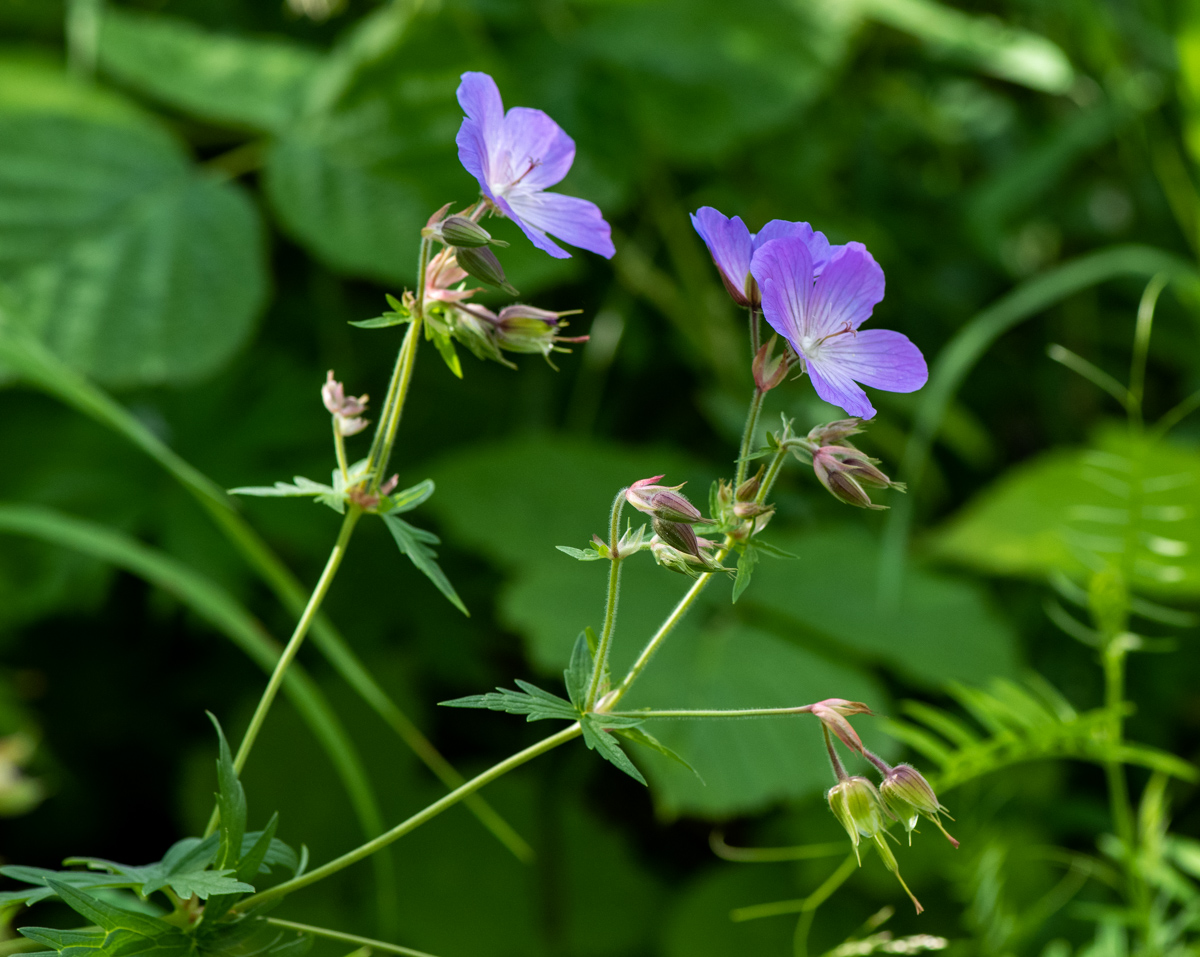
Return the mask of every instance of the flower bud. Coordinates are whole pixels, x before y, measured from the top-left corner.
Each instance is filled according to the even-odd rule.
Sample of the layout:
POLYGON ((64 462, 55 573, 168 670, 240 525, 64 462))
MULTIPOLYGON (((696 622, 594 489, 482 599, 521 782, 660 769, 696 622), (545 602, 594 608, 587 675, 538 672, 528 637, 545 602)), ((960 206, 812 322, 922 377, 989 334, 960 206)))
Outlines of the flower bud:
POLYGON ((839 446, 824 446, 814 451, 812 463, 816 476, 823 486, 837 499, 847 504, 870 509, 882 509, 887 507, 872 502, 863 485, 880 488, 889 488, 904 491, 906 487, 903 483, 894 482, 877 468, 878 460, 872 459, 855 448, 839 446))
POLYGON ((478 248, 456 248, 455 257, 458 266, 468 274, 491 285, 498 287, 510 295, 518 295, 517 290, 508 283, 502 266, 493 252, 487 246, 478 248))
POLYGON ((742 503, 752 502, 757 495, 761 485, 761 481, 765 471, 765 466, 760 466, 758 472, 753 476, 747 479, 736 489, 735 498, 737 502, 742 503))
POLYGON ((625 492, 626 501, 635 508, 659 520, 676 523, 694 524, 704 520, 702 514, 678 491, 685 483, 675 487, 662 486, 655 484, 664 476, 660 475, 634 482, 625 492))
POLYGON ((434 227, 440 235, 434 236, 448 245, 460 248, 473 248, 491 245, 507 247, 509 243, 494 239, 486 229, 469 218, 458 215, 452 215, 434 227))
POLYGON ((523 353, 539 353, 545 356, 555 350, 557 342, 587 342, 587 336, 565 338, 557 335, 557 331, 567 324, 560 317, 577 312, 553 312, 522 304, 516 304, 502 309, 496 320, 495 333, 498 346, 508 351, 523 353))
POLYGON ((699 559, 701 556, 697 536, 691 525, 680 522, 669 521, 655 517, 651 522, 652 528, 660 540, 673 548, 699 559))
POLYGON ((880 787, 881 798, 889 812, 903 824, 909 834, 909 842, 920 815, 934 822, 956 849, 960 843, 946 831, 940 820, 940 813, 949 815, 945 807, 940 804, 934 791, 922 774, 908 764, 899 764, 888 771, 880 787))
POLYGON ((786 350, 778 357, 774 357, 774 349, 778 336, 774 336, 756 352, 752 365, 752 371, 755 383, 759 392, 766 392, 778 386, 785 378, 790 364, 786 350))
POLYGON ((339 435, 348 436, 356 434, 367 427, 368 421, 360 417, 366 409, 369 396, 364 394, 360 397, 346 397, 342 383, 335 380, 331 369, 327 374, 327 379, 321 390, 323 404, 334 417, 339 435))
POLYGON ((857 418, 848 418, 819 425, 810 430, 807 436, 808 440, 817 446, 842 445, 849 436, 862 433, 864 429, 860 428, 861 420, 857 418))

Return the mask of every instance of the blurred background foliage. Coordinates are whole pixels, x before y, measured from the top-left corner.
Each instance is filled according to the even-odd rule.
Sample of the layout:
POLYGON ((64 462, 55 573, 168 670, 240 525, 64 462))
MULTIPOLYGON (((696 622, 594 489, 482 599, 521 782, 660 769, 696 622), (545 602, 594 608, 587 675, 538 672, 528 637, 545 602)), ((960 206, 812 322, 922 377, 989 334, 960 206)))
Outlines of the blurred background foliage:
MULTIPOLYGON (((800 559, 764 564, 737 607, 719 587, 672 641, 635 696, 660 706, 775 706, 832 696, 866 700, 944 776, 961 851, 925 833, 903 862, 926 915, 900 910, 889 928, 942 935, 962 954, 1121 952, 1108 924, 1094 922, 1103 889, 1063 890, 1064 857, 1108 827, 1100 771, 1087 764, 1028 760, 1084 748, 1102 689, 1091 651, 1054 626, 1064 613, 1046 580, 1067 594, 1102 554, 1121 554, 1174 649, 1133 663, 1131 736, 1152 746, 1134 762, 1186 778, 1200 745, 1194 607, 1200 597, 1200 423, 1183 420, 1169 446, 1133 446, 1105 395, 1044 357, 1054 341, 1121 378, 1142 286, 1157 272, 1169 275, 1150 350, 1145 407, 1156 416, 1200 387, 1195 259, 1200 243, 1200 10, 1185 0, 981 0, 952 7, 927 0, 287 0, 0 0, 0 723, 0 854, 5 862, 54 867, 69 854, 151 861, 208 815, 214 750, 205 707, 239 733, 262 686, 260 667, 222 637, 221 601, 237 598, 258 616, 240 632, 287 634, 292 620, 164 465, 167 445, 223 488, 326 473, 332 462, 318 388, 330 366, 353 392, 381 392, 400 333, 351 329, 414 279, 418 229, 436 207, 474 196, 454 151, 459 73, 479 68, 495 75, 508 104, 543 107, 577 140, 579 156, 563 190, 599 202, 614 226, 617 257, 549 260, 500 222, 509 278, 536 306, 583 309, 571 331, 593 338, 553 369, 529 358, 517 373, 468 361, 459 382, 427 351, 402 425, 401 483, 433 477, 439 490, 420 515, 444 536, 440 560, 473 614, 465 620, 398 556, 381 528, 362 529, 326 608, 378 681, 462 772, 480 769, 532 737, 509 716, 437 710, 430 703, 562 669, 576 633, 601 617, 604 573, 554 551, 602 529, 613 490, 647 474, 688 481, 696 501, 732 459, 750 383, 743 329, 686 214, 707 203, 756 227, 772 217, 810 221, 836 242, 865 241, 889 277, 877 322, 907 333, 938 364, 925 394, 876 396, 882 412, 863 443, 913 486, 892 512, 848 515, 798 469, 784 474, 772 538, 800 559), (1123 461, 1159 483, 1131 537, 1111 543, 1112 484, 1086 477, 1123 461), (928 745, 947 726, 927 705, 971 715, 1008 750, 1005 767, 928 745)), ((709 846, 714 825, 740 846, 839 840, 820 794, 830 779, 814 728, 779 720, 661 727, 705 780, 639 752, 650 792, 572 747, 493 786, 486 796, 538 853, 525 865, 460 808, 389 849, 394 875, 362 865, 285 904, 280 915, 391 938, 446 956, 791 954, 794 915, 731 921, 731 909, 809 895, 840 857, 749 865, 718 859, 709 846)), ((281 837, 323 859, 349 848, 370 826, 295 708, 281 701, 245 774, 253 814, 282 813, 281 837)), ((443 788, 310 647, 301 658, 356 740, 384 822, 419 808, 443 788)), ((336 528, 333 515, 304 503, 251 501, 237 505, 305 583, 314 581, 336 528)), ((627 572, 616 656, 630 658, 686 584, 648 561, 627 572)), ((833 947, 899 894, 872 860, 816 918, 811 952, 833 947)), ((800 380, 769 395, 767 424, 784 411, 805 429, 832 415, 800 380)), ((1176 832, 1200 833, 1197 793, 1185 782, 1170 790, 1176 832)), ((864 738, 889 756, 903 749, 867 718, 864 738)), ((1178 867, 1196 869, 1200 845, 1179 844, 1178 867)))

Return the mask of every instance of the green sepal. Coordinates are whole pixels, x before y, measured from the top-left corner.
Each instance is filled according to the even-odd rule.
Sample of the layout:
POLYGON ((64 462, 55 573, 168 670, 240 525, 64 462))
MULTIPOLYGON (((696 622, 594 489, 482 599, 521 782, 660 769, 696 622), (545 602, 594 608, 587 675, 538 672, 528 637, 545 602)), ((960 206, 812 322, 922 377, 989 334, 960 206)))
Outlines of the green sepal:
POLYGON ((471 696, 440 702, 441 706, 465 708, 479 708, 516 714, 525 714, 529 722, 547 719, 580 720, 580 713, 570 702, 543 690, 518 678, 515 682, 522 691, 498 688, 496 692, 471 696))
POLYGON ((681 756, 642 728, 637 726, 633 727, 614 729, 615 733, 651 749, 680 764, 696 775, 697 779, 703 784, 703 779, 695 768, 681 756))
MULTIPOLYGON (((425 575, 449 601, 465 615, 469 617, 469 612, 454 588, 436 561, 436 553, 428 546, 440 544, 440 539, 432 533, 415 527, 390 513, 381 516, 401 551, 409 557, 415 567, 425 575)), ((430 492, 432 492, 432 482, 430 482, 430 492)))
POLYGON ((581 632, 578 636, 573 649, 568 668, 564 672, 564 679, 569 698, 575 709, 582 711, 585 704, 593 667, 593 654, 590 649, 588 638, 585 632, 581 632))
POLYGON ((219 753, 217 763, 218 785, 217 802, 219 817, 219 844, 215 862, 218 869, 236 868, 241 852, 247 813, 246 797, 234 767, 232 754, 218 719, 211 712, 207 713, 217 732, 219 741, 219 753))
POLYGON ((613 736, 599 725, 597 716, 591 714, 582 717, 580 721, 585 743, 590 750, 596 751, 599 755, 642 784, 648 786, 644 777, 621 748, 613 736))
POLYGON ((608 557, 593 547, 585 549, 580 549, 569 546, 558 545, 556 549, 579 561, 593 561, 602 559, 608 557))
POLYGON ((742 550, 737 563, 737 569, 732 591, 732 602, 735 603, 748 586, 750 582, 754 567, 758 560, 758 551, 755 544, 747 543, 742 550))

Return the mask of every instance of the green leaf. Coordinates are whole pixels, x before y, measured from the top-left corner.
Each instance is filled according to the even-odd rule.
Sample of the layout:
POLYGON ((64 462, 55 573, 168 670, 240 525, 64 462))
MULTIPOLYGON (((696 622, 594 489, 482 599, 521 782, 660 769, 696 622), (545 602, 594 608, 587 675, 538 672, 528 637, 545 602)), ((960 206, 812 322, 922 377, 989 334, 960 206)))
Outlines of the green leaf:
POLYGON ((775 545, 756 538, 753 543, 757 550, 772 557, 783 559, 796 559, 800 557, 775 545))
POLYGON ((139 14, 106 6, 101 24, 98 56, 102 70, 124 85, 202 119, 273 132, 285 130, 299 114, 309 82, 322 59, 316 51, 279 39, 245 39, 204 30, 190 21, 158 15, 139 14))
POLYGON ((754 567, 758 560, 757 547, 752 543, 747 543, 742 550, 737 563, 737 571, 732 590, 732 602, 735 603, 748 586, 750 582, 754 567))
POLYGON ((668 747, 640 726, 614 729, 615 733, 630 740, 638 743, 678 763, 693 773, 703 786, 704 781, 695 768, 676 752, 668 747))
POLYGON ((390 507, 386 510, 393 514, 411 511, 428 500, 435 490, 435 485, 432 479, 427 479, 407 489, 392 494, 385 499, 390 507))
POLYGON ((66 883, 46 877, 47 886, 51 887, 61 900, 91 923, 97 925, 107 931, 126 930, 144 937, 155 937, 179 932, 171 925, 156 919, 119 908, 66 883))
POLYGON ((522 691, 498 688, 496 692, 439 702, 440 706, 463 708, 480 708, 517 714, 525 714, 529 722, 547 719, 579 720, 580 715, 576 708, 569 702, 518 678, 516 683, 522 691))
POLYGON ((46 869, 15 865, 0 867, 1 875, 33 885, 29 889, 0 892, 0 906, 20 902, 29 905, 57 896, 55 891, 47 882, 47 878, 81 888, 112 887, 129 886, 129 881, 118 876, 77 871, 54 871, 46 869))
POLYGON ((394 313, 386 313, 383 315, 373 319, 358 321, 350 321, 349 324, 355 327, 365 329, 372 329, 387 328, 398 325, 410 323, 412 320, 411 316, 394 313))
POLYGON ((450 336, 437 331, 432 326, 426 325, 427 334, 432 340, 439 354, 450 371, 459 379, 464 378, 460 360, 455 349, 453 341, 450 336))
POLYGON ((599 716, 585 715, 581 722, 585 743, 590 750, 594 750, 601 756, 643 785, 647 785, 645 778, 624 752, 611 734, 604 730, 598 723, 599 716))
POLYGON ((195 895, 206 900, 212 895, 251 892, 255 888, 233 877, 235 870, 208 870, 218 847, 218 836, 214 835, 202 841, 193 837, 177 843, 159 863, 142 866, 131 866, 97 858, 78 857, 68 858, 65 863, 85 865, 94 870, 105 870, 128 880, 118 885, 106 885, 128 887, 144 899, 150 894, 167 886, 183 900, 195 895))
POLYGON ((251 843, 246 840, 246 834, 242 839, 236 871, 236 879, 241 882, 237 888, 229 888, 218 896, 212 897, 205 909, 205 920, 211 923, 216 921, 225 915, 230 907, 237 901, 243 892, 253 892, 254 888, 248 882, 256 877, 262 868, 270 850, 278 824, 279 814, 274 813, 266 828, 257 834, 257 839, 251 843))
POLYGON ((232 753, 217 718, 209 711, 209 716, 217 732, 219 741, 219 753, 217 763, 217 770, 219 790, 217 797, 220 842, 216 858, 218 868, 236 868, 241 854, 247 811, 245 794, 233 764, 232 753))
POLYGON ((228 490, 229 494, 233 494, 260 497, 316 497, 320 498, 337 497, 338 494, 332 486, 322 484, 308 479, 302 476, 295 476, 292 485, 278 480, 272 487, 239 487, 228 490))
POLYGON ((577 638, 568 667, 564 672, 565 685, 572 705, 578 710, 582 710, 585 704, 593 668, 593 655, 589 648, 588 636, 582 631, 577 638))
POLYGON ((436 544, 440 541, 432 533, 416 528, 400 519, 393 514, 384 514, 382 517, 402 553, 408 556, 416 568, 429 578, 442 594, 466 616, 470 614, 436 561, 436 554, 427 544, 436 544))
POLYGON ((1123 427, 1104 430, 1091 450, 1054 450, 1012 469, 933 535, 932 548, 936 557, 995 574, 1043 579, 1054 572, 1085 580, 1095 568, 1111 564, 1123 569, 1135 589, 1167 598, 1200 596, 1200 453, 1180 447, 1131 440, 1123 427))
MULTIPOLYGON (((54 94, 38 101, 50 107, 36 112, 0 97, 0 278, 7 280, 10 311, 71 365, 113 386, 175 384, 208 376, 226 363, 248 338, 266 295, 265 244, 258 213, 240 186, 201 173, 170 134, 151 117, 111 109, 111 94, 97 97, 95 113, 81 113, 74 101, 54 94)), ((0 80, 57 90, 67 82, 48 70, 28 68, 17 77, 0 75, 0 80)), ((89 96, 83 87, 72 96, 83 101, 89 96)))

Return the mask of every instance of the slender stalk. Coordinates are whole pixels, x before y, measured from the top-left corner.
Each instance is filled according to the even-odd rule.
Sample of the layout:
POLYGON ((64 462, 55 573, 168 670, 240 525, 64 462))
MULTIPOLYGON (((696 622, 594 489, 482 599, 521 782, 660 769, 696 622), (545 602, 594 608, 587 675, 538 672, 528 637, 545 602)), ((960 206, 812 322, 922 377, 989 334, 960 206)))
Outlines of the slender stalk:
POLYGON ((1168 431, 1193 412, 1200 408, 1200 389, 1189 396, 1162 416, 1156 424, 1151 433, 1151 439, 1155 441, 1161 440, 1168 431))
POLYGON ((425 952, 382 941, 329 929, 281 919, 267 917, 265 923, 283 928, 347 943, 358 944, 370 951, 379 951, 401 955, 405 957, 434 957, 425 952))
POLYGON ((822 730, 825 743, 832 768, 838 781, 842 782, 846 781, 848 776, 833 744, 828 728, 822 724, 822 730))
POLYGON ((344 437, 340 428, 340 422, 338 416, 331 416, 336 458, 342 477, 343 483, 348 484, 348 473, 349 471, 345 447, 344 437))
POLYGON ((620 535, 620 519, 625 499, 624 487, 615 495, 610 514, 610 533, 609 544, 611 556, 609 581, 604 620, 598 644, 590 683, 585 701, 584 711, 592 710, 599 694, 603 678, 607 675, 612 636, 615 626, 619 593, 619 583, 623 557, 618 550, 618 542, 620 535))
POLYGON ((763 504, 770 490, 773 486, 790 452, 785 449, 781 449, 773 456, 765 474, 759 491, 756 497, 756 504, 763 504))
POLYGON ((748 458, 755 433, 765 393, 756 388, 752 397, 737 462, 736 477, 734 484, 735 489, 741 485, 745 478, 749 462, 748 458))
POLYGON ((487 784, 533 759, 579 736, 583 731, 577 722, 567 728, 511 756, 466 782, 458 788, 380 836, 314 870, 251 896, 238 903, 234 910, 243 913, 266 902, 286 895, 323 879, 375 853, 461 801, 487 784))
MULTIPOLYGON (((856 855, 851 853, 835 872, 810 895, 799 899, 755 905, 735 909, 729 913, 732 921, 740 922, 786 914, 812 912, 827 900, 860 866, 856 855)), ((867 853, 872 845, 864 844, 863 853, 867 853)))
POLYGON ((758 309, 751 305, 748 310, 749 314, 749 325, 751 345, 751 352, 752 356, 756 355, 761 346, 761 342, 759 314, 758 309))
POLYGON ((622 712, 612 711, 606 713, 619 717, 669 719, 712 718, 750 718, 804 714, 811 713, 812 705, 805 705, 795 707, 752 709, 673 710, 644 710, 622 712))

